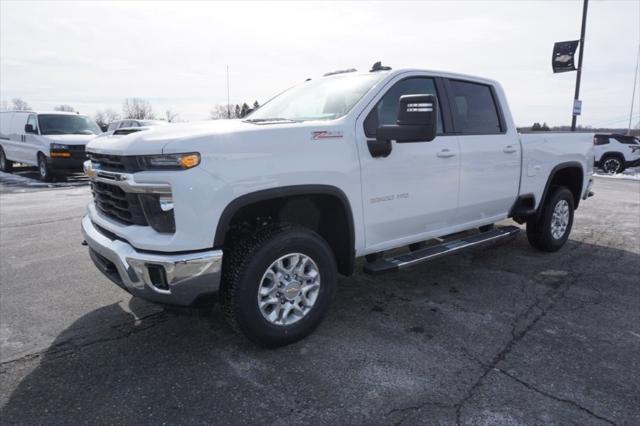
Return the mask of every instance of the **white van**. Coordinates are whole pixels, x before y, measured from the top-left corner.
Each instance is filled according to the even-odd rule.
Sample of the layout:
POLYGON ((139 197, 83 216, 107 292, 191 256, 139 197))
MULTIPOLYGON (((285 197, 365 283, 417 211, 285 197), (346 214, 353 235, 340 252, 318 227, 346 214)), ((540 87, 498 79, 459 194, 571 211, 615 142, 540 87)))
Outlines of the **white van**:
POLYGON ((56 172, 81 171, 83 163, 86 159, 85 149, 86 143, 100 133, 100 129, 92 119, 85 115, 67 112, 0 111, 0 170, 10 173, 14 162, 37 166, 40 178, 45 181, 50 180, 56 172))

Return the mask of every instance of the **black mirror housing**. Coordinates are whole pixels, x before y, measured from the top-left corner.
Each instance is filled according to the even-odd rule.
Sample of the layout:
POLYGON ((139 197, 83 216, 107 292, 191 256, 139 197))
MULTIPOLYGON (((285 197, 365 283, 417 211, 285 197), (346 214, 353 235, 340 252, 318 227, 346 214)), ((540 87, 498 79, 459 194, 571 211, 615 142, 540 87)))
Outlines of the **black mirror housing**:
POLYGON ((36 133, 36 132, 32 124, 26 124, 24 129, 25 133, 36 133))
POLYGON ((410 142, 426 142, 431 141, 436 138, 437 124, 437 99, 435 95, 423 94, 413 94, 400 96, 397 124, 380 126, 377 130, 376 137, 377 141, 389 141, 394 140, 399 143, 410 142))

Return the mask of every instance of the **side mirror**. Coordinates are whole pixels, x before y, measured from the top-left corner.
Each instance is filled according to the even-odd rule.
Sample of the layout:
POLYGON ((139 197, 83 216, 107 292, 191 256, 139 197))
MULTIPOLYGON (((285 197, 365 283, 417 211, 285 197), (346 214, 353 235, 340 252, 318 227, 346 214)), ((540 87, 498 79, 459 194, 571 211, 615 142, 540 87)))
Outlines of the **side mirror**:
POLYGON ((412 142, 427 142, 431 141, 436 137, 437 123, 437 99, 435 95, 419 94, 414 94, 410 95, 404 95, 400 97, 397 125, 385 125, 378 127, 376 134, 376 138, 378 142, 389 142, 394 140, 399 143, 412 142))
POLYGON ((26 124, 24 129, 25 131, 25 133, 36 133, 36 132, 32 124, 26 124))

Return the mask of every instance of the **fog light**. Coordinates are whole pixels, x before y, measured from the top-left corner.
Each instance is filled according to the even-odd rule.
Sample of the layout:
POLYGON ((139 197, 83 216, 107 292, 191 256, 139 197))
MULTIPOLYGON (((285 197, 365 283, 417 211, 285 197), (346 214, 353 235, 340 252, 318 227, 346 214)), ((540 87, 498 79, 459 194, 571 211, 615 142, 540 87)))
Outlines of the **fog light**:
POLYGON ((163 196, 159 196, 159 204, 162 211, 165 212, 172 210, 174 207, 173 201, 172 197, 163 196))
POLYGON ((169 290, 169 286, 168 286, 166 274, 164 267, 160 265, 148 264, 147 263, 147 267, 151 284, 155 287, 162 290, 169 290))

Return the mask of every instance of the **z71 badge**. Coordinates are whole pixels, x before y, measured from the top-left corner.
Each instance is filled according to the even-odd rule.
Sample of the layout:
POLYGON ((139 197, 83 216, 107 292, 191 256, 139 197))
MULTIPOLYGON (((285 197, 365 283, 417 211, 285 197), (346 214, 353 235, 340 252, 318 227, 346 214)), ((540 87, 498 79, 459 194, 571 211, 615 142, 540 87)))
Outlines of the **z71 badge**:
POLYGON ((312 140, 330 139, 334 139, 343 138, 343 132, 341 131, 313 131, 311 137, 312 135, 312 140))

